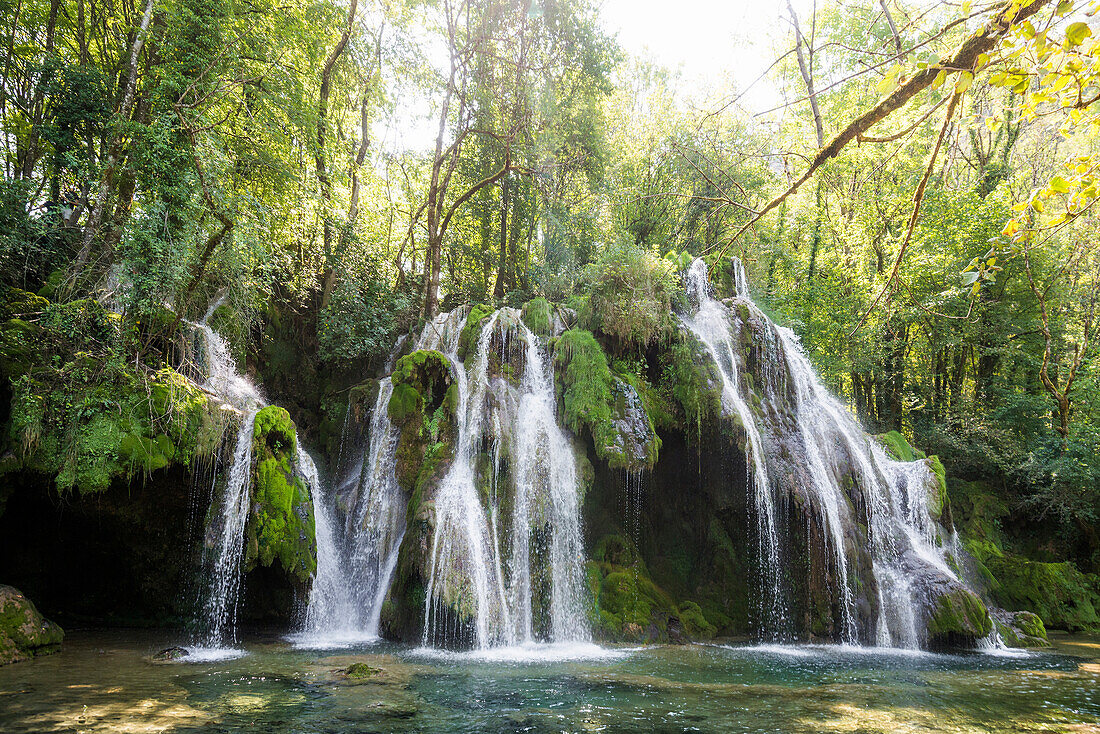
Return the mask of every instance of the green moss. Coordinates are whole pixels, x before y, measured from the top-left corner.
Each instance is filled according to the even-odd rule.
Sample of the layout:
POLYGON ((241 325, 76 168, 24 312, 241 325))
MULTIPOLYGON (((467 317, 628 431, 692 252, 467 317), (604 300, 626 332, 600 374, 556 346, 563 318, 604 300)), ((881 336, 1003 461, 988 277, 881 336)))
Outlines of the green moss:
POLYGON ((687 633, 695 639, 711 639, 717 634, 717 628, 707 620, 698 604, 692 601, 683 601, 678 606, 678 617, 687 633))
POLYGON ((426 484, 441 475, 453 457, 456 434, 457 386, 452 383, 449 360, 438 351, 417 350, 399 359, 392 374, 393 392, 387 407, 390 418, 400 431, 397 449, 396 465, 398 482, 410 495, 407 517, 412 518, 419 512, 426 484))
POLYGON ((279 564, 290 577, 304 584, 316 570, 315 520, 308 487, 295 466, 297 446, 296 429, 287 411, 277 406, 268 406, 257 413, 254 421, 253 452, 256 462, 249 518, 246 527, 246 568, 279 564))
POLYGON ((551 332, 551 324, 550 305, 546 299, 539 297, 531 300, 524 304, 522 311, 522 319, 531 331, 537 335, 545 337, 549 336, 551 332))
POLYGON ((62 628, 42 616, 31 601, 15 588, 8 586, 0 585, 0 665, 21 661, 39 655, 55 652, 60 648, 64 635, 62 628))
POLYGON ((628 415, 626 386, 611 371, 604 351, 591 333, 580 329, 570 329, 554 342, 554 364, 558 375, 557 386, 562 403, 564 423, 576 433, 586 429, 592 438, 597 456, 614 468, 648 468, 655 462, 660 444, 643 400, 640 409, 646 415, 639 417, 645 424, 636 426, 637 416, 628 415), (635 452, 639 440, 644 441, 643 457, 639 457, 635 452), (648 431, 646 436, 634 435, 640 430, 648 431))
POLYGON ((410 385, 404 383, 395 385, 387 407, 388 415, 392 423, 398 426, 402 426, 411 419, 422 417, 424 404, 423 399, 418 391, 410 385))
POLYGON ((699 438, 703 425, 718 418, 721 414, 721 379, 713 362, 705 352, 703 346, 691 335, 681 334, 678 340, 671 344, 663 356, 664 369, 663 382, 670 385, 671 396, 681 411, 682 422, 678 427, 689 437, 699 438), (694 431, 685 430, 690 426, 694 431))
POLYGON ((484 319, 492 315, 495 309, 491 306, 483 304, 474 304, 468 314, 462 331, 459 338, 457 353, 460 359, 464 361, 470 356, 476 347, 484 319))
POLYGON ((352 679, 360 680, 372 677, 381 673, 381 669, 372 667, 365 663, 360 662, 351 665, 343 671, 345 676, 352 679))
POLYGON ((927 628, 930 639, 945 641, 960 638, 978 639, 987 636, 992 628, 992 623, 984 605, 976 595, 962 587, 956 587, 938 597, 929 619, 927 628))
POLYGON ((899 431, 889 431, 889 432, 875 436, 888 452, 895 460, 909 462, 920 459, 926 458, 925 454, 913 448, 905 437, 899 431))
POLYGON ((1000 527, 1001 520, 1009 514, 1009 508, 991 487, 982 482, 952 482, 951 487, 952 504, 955 509, 955 519, 966 549, 976 562, 977 570, 988 586, 988 594, 996 605, 1012 611, 1023 610, 1037 613, 1046 627, 1071 631, 1100 631, 1100 576, 1082 572, 1071 562, 1053 563, 1034 561, 1007 549, 1000 527))

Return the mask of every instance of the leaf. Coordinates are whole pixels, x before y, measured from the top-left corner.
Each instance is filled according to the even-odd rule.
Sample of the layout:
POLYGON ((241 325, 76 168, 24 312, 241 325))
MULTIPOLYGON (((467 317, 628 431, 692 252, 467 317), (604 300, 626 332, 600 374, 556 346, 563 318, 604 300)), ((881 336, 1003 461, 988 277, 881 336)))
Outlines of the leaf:
POLYGON ((956 81, 955 86, 955 91, 958 95, 964 93, 971 85, 973 81, 973 74, 970 72, 962 72, 956 81))
POLYGON ((1066 39, 1071 45, 1076 46, 1080 45, 1084 40, 1092 35, 1091 29, 1087 23, 1079 21, 1071 24, 1067 29, 1066 34, 1066 39))
POLYGON ((1067 193, 1071 188, 1070 183, 1060 176, 1056 176, 1050 180, 1050 189, 1056 193, 1067 193))
POLYGON ((979 274, 977 271, 965 271, 961 274, 964 285, 970 285, 974 283, 978 280, 979 274))

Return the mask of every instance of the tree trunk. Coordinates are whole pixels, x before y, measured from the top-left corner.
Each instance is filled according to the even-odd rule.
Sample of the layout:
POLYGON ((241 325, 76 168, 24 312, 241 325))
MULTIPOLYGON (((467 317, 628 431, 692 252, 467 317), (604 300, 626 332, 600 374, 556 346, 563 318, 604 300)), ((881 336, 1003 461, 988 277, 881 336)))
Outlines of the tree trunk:
POLYGON ((315 159, 316 173, 320 188, 323 212, 323 249, 325 260, 322 282, 321 309, 327 306, 334 285, 335 275, 335 254, 333 250, 333 243, 335 236, 335 224, 331 209, 332 199, 332 183, 328 174, 325 153, 327 130, 328 105, 331 89, 331 77, 335 66, 347 45, 354 23, 357 7, 357 0, 351 0, 349 7, 346 25, 343 30, 339 41, 327 57, 322 70, 318 106, 317 133, 315 159))
MULTIPOLYGON (((103 218, 109 196, 115 170, 122 152, 121 138, 116 134, 109 146, 108 155, 101 178, 95 204, 90 213, 85 228, 82 244, 74 265, 74 279, 80 275, 90 256, 95 236, 103 218)), ((128 119, 135 94, 137 78, 138 59, 145 41, 154 6, 156 0, 147 0, 140 26, 132 44, 128 67, 128 73, 118 117, 121 123, 128 119)))

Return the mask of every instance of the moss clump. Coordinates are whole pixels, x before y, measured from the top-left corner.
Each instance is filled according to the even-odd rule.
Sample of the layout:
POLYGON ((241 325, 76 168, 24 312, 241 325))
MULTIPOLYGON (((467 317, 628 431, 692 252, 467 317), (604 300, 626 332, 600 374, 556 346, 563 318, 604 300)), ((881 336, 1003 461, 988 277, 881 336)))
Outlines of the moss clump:
POLYGON ((229 414, 196 386, 171 369, 140 375, 123 366, 80 355, 59 369, 36 370, 33 376, 25 375, 12 382, 12 409, 6 437, 18 461, 6 468, 21 469, 54 476, 58 490, 91 494, 105 491, 115 478, 127 480, 139 475, 147 475, 175 464, 189 465, 197 458, 211 456, 220 442, 229 414))
POLYGON ((249 519, 246 528, 246 569, 279 564, 290 577, 300 583, 306 583, 316 570, 315 522, 309 490, 296 465, 297 440, 295 427, 286 410, 277 406, 268 406, 257 413, 254 420, 253 453, 256 461, 249 519))
POLYGON ((988 586, 988 595, 995 604, 1008 610, 1026 610, 1036 613, 1047 628, 1074 631, 1100 631, 1100 576, 1082 572, 1071 562, 1053 563, 1033 561, 1006 548, 1000 528, 1001 519, 1009 515, 1009 508, 993 489, 982 482, 957 482, 951 484, 952 502, 956 512, 956 520, 966 548, 976 562, 978 572, 988 586))
POLYGON ((1042 621, 1037 615, 1030 612, 1005 612, 997 610, 994 615, 994 623, 1001 638, 1005 645, 1011 647, 1048 647, 1047 633, 1042 621))
POLYGON ((586 580, 593 602, 590 614, 597 636, 608 641, 666 641, 669 637, 669 622, 678 618, 690 635, 702 637, 713 634, 713 627, 707 624, 698 605, 688 602, 678 608, 670 595, 653 582, 646 566, 633 543, 629 539, 617 534, 603 536, 596 544, 591 561, 586 566, 586 580))
POLYGON ((417 350, 399 359, 391 377, 393 389, 387 408, 390 419, 400 432, 397 450, 397 477, 402 488, 410 494, 409 518, 416 516, 423 498, 425 484, 432 478, 440 474, 449 464, 453 454, 456 435, 457 386, 453 384, 448 359, 438 351, 417 350))
POLYGON ((929 617, 927 628, 929 639, 934 642, 951 644, 963 640, 975 640, 987 636, 993 627, 984 604, 976 595, 963 587, 957 586, 942 594, 938 597, 929 617))
POLYGON ((682 333, 677 341, 673 342, 663 356, 663 382, 671 387, 670 391, 673 403, 680 408, 676 426, 690 437, 693 432, 699 440, 703 426, 721 416, 721 379, 716 367, 700 342, 691 335, 682 333), (694 432, 686 430, 689 426, 695 428, 694 432))
POLYGON ((605 353, 590 331, 570 329, 554 342, 554 363, 558 376, 557 385, 563 408, 562 413, 567 427, 576 432, 587 429, 592 438, 597 456, 614 468, 650 468, 656 460, 659 442, 644 403, 630 384, 619 379, 610 370, 605 353))
POLYGON ((10 586, 0 585, 0 665, 21 661, 39 655, 57 652, 65 635, 61 627, 46 619, 39 613, 32 602, 16 589, 10 586))
POLYGON ((351 665, 343 671, 345 676, 352 679, 359 680, 370 678, 381 673, 381 669, 373 667, 365 663, 359 662, 351 665))
POLYGON ((586 329, 599 332, 607 337, 615 352, 644 351, 650 344, 668 339, 675 330, 675 322, 672 312, 672 300, 680 288, 673 264, 653 251, 641 248, 632 242, 611 243, 602 250, 599 261, 591 266, 590 290, 579 309, 579 325, 586 329))
POLYGON ((919 459, 923 459, 927 456, 918 450, 913 448, 905 437, 899 431, 889 431, 889 432, 875 436, 891 456, 898 461, 910 462, 919 459))
POLYGON ((91 494, 103 492, 117 479, 125 480, 211 456, 219 444, 230 413, 196 385, 168 367, 156 371, 134 368, 132 359, 123 356, 120 345, 124 339, 118 315, 106 312, 97 301, 86 299, 54 305, 35 295, 7 292, 7 309, 33 320, 10 319, 0 324, 0 378, 10 383, 11 397, 9 420, 1 440, 12 459, 0 466, 0 472, 27 471, 53 476, 58 490, 91 494))
POLYGON ((699 605, 692 601, 683 601, 678 606, 678 616, 686 632, 692 637, 698 639, 711 639, 717 634, 717 628, 708 621, 699 605))
POLYGON ((551 335, 551 320, 550 305, 546 299, 539 297, 526 302, 522 309, 522 319, 529 329, 538 336, 547 337, 551 335))
POLYGON ((465 361, 475 350, 484 320, 493 314, 495 309, 491 305, 479 304, 474 304, 466 318, 463 329, 460 334, 457 352, 459 358, 465 361))

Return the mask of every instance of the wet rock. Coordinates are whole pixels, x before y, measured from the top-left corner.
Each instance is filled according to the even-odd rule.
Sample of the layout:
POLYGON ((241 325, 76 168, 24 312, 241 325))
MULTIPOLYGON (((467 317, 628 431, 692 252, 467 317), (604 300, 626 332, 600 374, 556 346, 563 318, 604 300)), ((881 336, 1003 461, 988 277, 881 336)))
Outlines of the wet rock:
POLYGON ((1003 642, 1010 647, 1049 647, 1046 630, 1042 620, 1038 615, 1026 611, 1010 612, 1003 609, 995 608, 989 610, 993 621, 1003 642))
POLYGON ((960 583, 956 582, 945 586, 940 594, 931 598, 926 628, 929 644, 934 647, 972 646, 978 639, 988 636, 992 628, 992 623, 984 605, 979 597, 960 583))
POLYGON ((258 567, 280 567, 293 586, 305 588, 316 569, 315 520, 307 481, 297 459, 297 441, 296 428, 287 411, 279 406, 269 406, 258 412, 254 420, 253 451, 255 462, 250 511, 245 533, 245 566, 248 571, 258 567))
POLYGON ((378 675, 382 672, 380 668, 373 667, 363 662, 357 662, 347 667, 343 672, 346 677, 355 680, 361 680, 371 678, 378 675))
POLYGON ((155 661, 172 661, 181 659, 189 655, 189 651, 187 649, 177 646, 164 649, 153 655, 152 659, 155 661))
POLYGON ((61 627, 43 617, 31 601, 18 590, 10 586, 0 585, 0 665, 23 661, 39 655, 57 652, 60 648, 64 633, 61 627))

